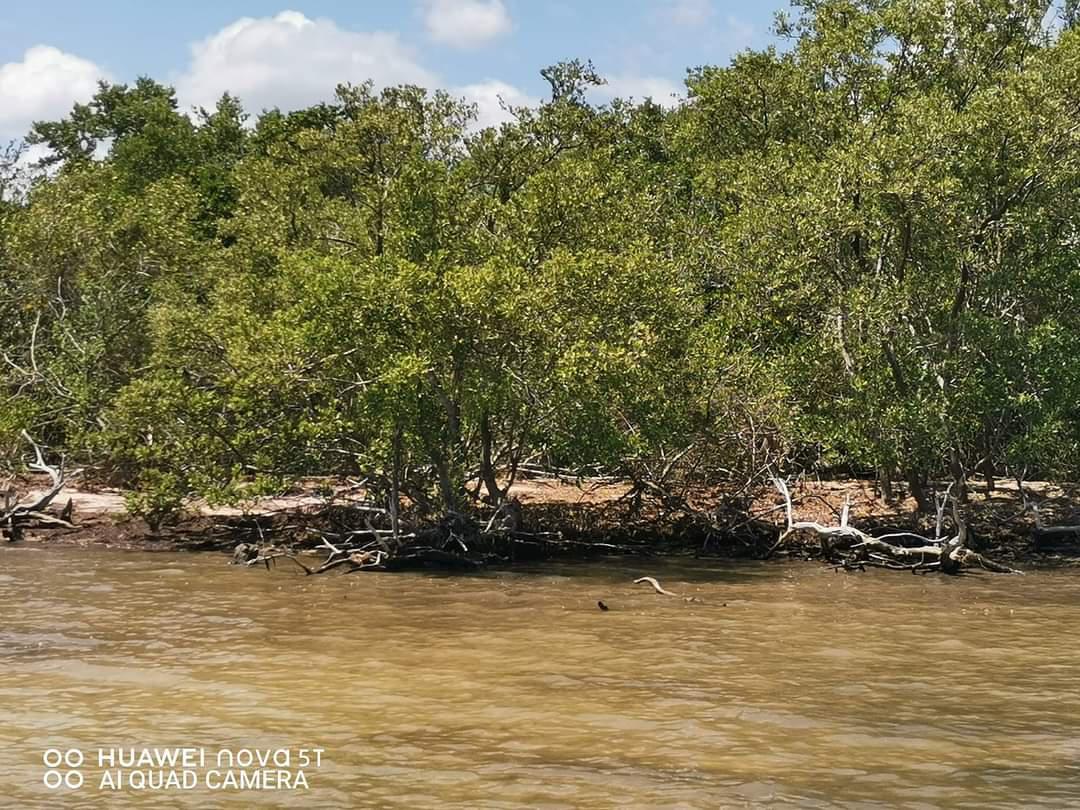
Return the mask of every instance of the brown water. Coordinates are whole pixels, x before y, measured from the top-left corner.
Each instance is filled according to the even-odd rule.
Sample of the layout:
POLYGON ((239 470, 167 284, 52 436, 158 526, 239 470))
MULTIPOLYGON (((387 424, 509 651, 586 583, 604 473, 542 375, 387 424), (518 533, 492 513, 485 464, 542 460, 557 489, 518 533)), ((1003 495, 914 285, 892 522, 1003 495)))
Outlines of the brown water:
POLYGON ((1063 572, 956 579, 888 573, 836 574, 809 564, 663 564, 557 567, 467 577, 368 574, 307 578, 287 568, 238 570, 218 556, 31 549, 0 550, 0 807, 569 807, 1080 807, 1080 573, 1063 572), (230 748, 323 747, 322 768, 306 770, 308 790, 101 791, 95 752, 112 746, 230 748), (43 785, 43 751, 76 748, 87 755, 82 788, 51 791, 43 785), (669 588, 700 601, 660 596, 628 580, 653 573, 669 588))

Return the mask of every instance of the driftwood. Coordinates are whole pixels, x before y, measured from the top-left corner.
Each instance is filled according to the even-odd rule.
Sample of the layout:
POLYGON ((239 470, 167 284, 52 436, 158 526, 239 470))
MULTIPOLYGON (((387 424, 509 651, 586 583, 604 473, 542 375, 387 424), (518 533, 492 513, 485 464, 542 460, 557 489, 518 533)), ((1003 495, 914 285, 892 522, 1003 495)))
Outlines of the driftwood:
POLYGON ((380 548, 367 548, 363 550, 353 550, 349 548, 339 548, 323 538, 322 548, 328 549, 329 554, 321 564, 315 567, 311 567, 302 562, 293 550, 270 545, 238 544, 234 550, 232 563, 248 566, 263 565, 268 569, 275 565, 277 559, 286 559, 294 563, 308 575, 317 575, 346 565, 348 571, 380 566, 388 556, 386 551, 380 548))
MULTIPOLYGON (((648 584, 652 587, 657 594, 667 596, 677 597, 679 595, 663 588, 655 577, 645 576, 634 580, 634 584, 639 584, 643 583, 648 584)), ((701 602, 702 600, 696 596, 685 596, 681 598, 686 602, 701 602)))
POLYGON ((45 462, 41 448, 24 429, 21 435, 32 446, 35 456, 34 461, 28 464, 28 468, 33 471, 48 474, 51 484, 47 491, 35 500, 24 503, 14 499, 14 490, 8 488, 4 495, 4 507, 0 515, 0 533, 10 541, 20 540, 25 529, 32 526, 45 526, 69 528, 75 528, 71 521, 72 503, 70 499, 59 516, 49 514, 45 511, 52 503, 65 485, 65 472, 62 464, 54 467, 45 462))
POLYGON ((1080 526, 1036 526, 1032 533, 1032 545, 1037 550, 1044 550, 1052 547, 1056 547, 1066 543, 1080 543, 1080 526))
POLYGON ((652 586, 657 594, 669 596, 678 596, 675 593, 668 591, 661 586, 657 579, 647 576, 634 579, 634 584, 646 583, 652 586))
POLYGON ((264 565, 268 570, 280 559, 287 559, 303 570, 306 575, 319 575, 339 568, 348 573, 365 570, 386 571, 431 570, 474 570, 481 567, 482 563, 464 556, 428 546, 410 546, 391 556, 381 549, 361 551, 351 551, 334 548, 321 564, 313 567, 305 564, 294 551, 273 547, 253 547, 240 543, 234 551, 233 563, 248 566, 264 565))
POLYGON ((1064 542, 1075 541, 1080 541, 1080 525, 1044 525, 1042 517, 1041 507, 1037 500, 1029 499, 1022 482, 1018 482, 1025 511, 1033 512, 1035 519, 1035 527, 1032 534, 1032 545, 1037 550, 1044 550, 1064 542))
POLYGON ((781 478, 773 478, 774 485, 784 499, 786 526, 776 543, 769 552, 769 557, 794 535, 800 532, 809 532, 818 539, 821 556, 837 568, 861 570, 868 566, 897 570, 907 570, 915 573, 936 570, 949 574, 959 574, 962 570, 979 568, 998 573, 1023 573, 979 554, 967 547, 968 530, 953 499, 952 510, 957 529, 954 537, 942 538, 944 515, 951 489, 936 500, 936 537, 932 539, 910 532, 899 532, 873 536, 850 524, 850 503, 845 503, 838 526, 828 526, 812 521, 794 521, 791 493, 787 485, 781 478))

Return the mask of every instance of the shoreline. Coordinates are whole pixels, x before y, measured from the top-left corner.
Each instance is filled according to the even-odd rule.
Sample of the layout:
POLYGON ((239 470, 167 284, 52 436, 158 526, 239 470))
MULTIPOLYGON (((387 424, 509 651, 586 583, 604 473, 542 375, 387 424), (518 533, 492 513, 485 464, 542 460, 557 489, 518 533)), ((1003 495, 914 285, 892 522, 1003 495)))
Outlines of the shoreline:
MULTIPOLYGON (((686 499, 689 510, 666 512, 647 504, 634 515, 623 498, 630 489, 624 482, 585 486, 556 479, 527 479, 515 484, 510 494, 521 503, 523 535, 531 540, 482 544, 473 551, 485 555, 484 564, 626 557, 737 559, 762 559, 783 528, 782 502, 770 488, 756 492, 744 511, 723 515, 714 509, 708 522, 706 500, 719 501, 717 492, 696 492, 686 499)), ((290 492, 236 506, 193 505, 177 522, 153 532, 142 519, 127 514, 122 491, 86 486, 65 488, 55 502, 61 505, 71 498, 74 528, 39 528, 29 531, 17 544, 155 551, 232 553, 240 543, 275 544, 303 554, 318 546, 315 531, 357 498, 346 482, 311 479, 290 492)), ((975 482, 965 508, 975 548, 993 557, 1029 566, 1080 566, 1080 535, 1041 544, 1034 516, 1025 510, 1016 486, 1000 483, 988 498, 984 485, 975 482)), ((917 513, 910 498, 887 504, 874 493, 873 482, 857 479, 801 482, 793 489, 793 505, 799 518, 835 525, 845 504, 850 504, 851 524, 870 533, 885 531, 930 532, 935 517, 917 513)), ((1046 523, 1070 519, 1077 502, 1077 486, 1031 482, 1024 489, 1038 495, 1046 523)), ((799 541, 778 556, 785 559, 813 558, 814 543, 799 541)))

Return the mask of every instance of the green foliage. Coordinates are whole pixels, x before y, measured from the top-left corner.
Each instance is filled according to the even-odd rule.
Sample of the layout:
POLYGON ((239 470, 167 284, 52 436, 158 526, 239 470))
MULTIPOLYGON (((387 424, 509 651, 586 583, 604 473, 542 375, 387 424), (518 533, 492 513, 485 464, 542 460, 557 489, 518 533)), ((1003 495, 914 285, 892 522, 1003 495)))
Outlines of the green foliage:
POLYGON ((53 174, 0 199, 5 408, 0 414, 3 453, 23 427, 135 489, 130 506, 157 524, 193 496, 234 500, 312 473, 362 474, 378 489, 394 481, 434 509, 457 510, 476 497, 501 498, 497 473, 536 458, 564 468, 605 468, 640 480, 675 475, 705 482, 748 479, 779 463, 903 475, 911 480, 973 470, 1065 477, 1080 474, 1080 131, 1080 33, 1045 31, 1041 4, 935 0, 805 0, 777 24, 790 47, 742 53, 729 64, 689 70, 688 103, 669 111, 652 104, 591 106, 585 92, 603 80, 588 62, 568 62, 543 70, 552 98, 496 129, 474 131, 469 105, 416 87, 340 86, 333 102, 290 113, 267 111, 249 128, 238 99, 225 95, 214 110, 182 115, 172 90, 149 80, 107 86, 61 121, 36 123, 30 141, 50 147, 53 174))

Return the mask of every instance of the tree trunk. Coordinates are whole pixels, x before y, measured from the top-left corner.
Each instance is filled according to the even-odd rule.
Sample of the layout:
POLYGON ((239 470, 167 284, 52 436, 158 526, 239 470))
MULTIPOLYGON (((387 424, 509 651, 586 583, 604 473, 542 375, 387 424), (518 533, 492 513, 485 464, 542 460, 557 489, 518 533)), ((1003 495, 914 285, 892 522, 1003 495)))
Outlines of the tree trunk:
POLYGON ((996 490, 996 486, 995 469, 991 454, 988 450, 978 466, 984 477, 986 482, 986 495, 987 499, 991 498, 996 490))
POLYGON ((878 471, 882 497, 886 504, 895 502, 895 493, 893 485, 893 471, 889 465, 883 465, 878 471))
POLYGON ((918 511, 929 513, 933 512, 934 507, 929 498, 926 489, 927 479, 926 472, 912 468, 908 470, 907 477, 911 496, 916 500, 918 511))
POLYGON ((950 453, 950 469, 954 482, 954 496, 960 503, 966 503, 968 499, 968 490, 966 480, 966 475, 960 460, 959 452, 954 447, 950 453))
POLYGON ((481 444, 480 477, 487 491, 487 500, 494 505, 499 505, 506 494, 498 485, 492 460, 492 437, 488 412, 484 411, 481 416, 479 428, 481 444))
POLYGON ((400 491, 402 467, 402 437, 403 431, 400 423, 395 426, 392 453, 392 474, 391 489, 389 501, 389 508, 391 524, 395 546, 398 544, 400 536, 399 514, 400 504, 400 491))
POLYGON ((444 507, 447 512, 457 512, 459 506, 457 494, 451 477, 449 466, 445 457, 440 451, 433 455, 433 462, 437 472, 440 494, 443 501, 444 507))

